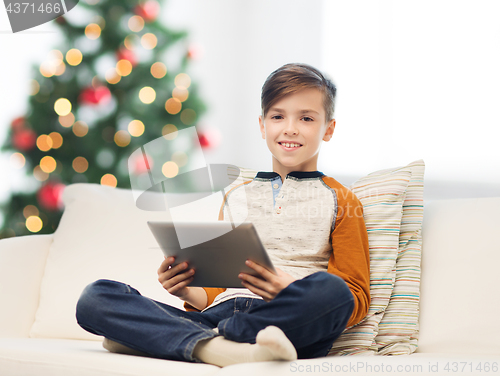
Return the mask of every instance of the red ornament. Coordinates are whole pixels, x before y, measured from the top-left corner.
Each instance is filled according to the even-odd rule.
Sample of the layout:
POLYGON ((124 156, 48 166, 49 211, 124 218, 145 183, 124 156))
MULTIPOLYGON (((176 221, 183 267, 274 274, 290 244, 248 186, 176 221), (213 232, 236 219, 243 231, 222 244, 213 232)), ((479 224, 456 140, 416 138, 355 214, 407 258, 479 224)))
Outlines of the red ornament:
POLYGON ((143 18, 146 22, 151 22, 155 20, 156 20, 160 10, 160 6, 158 2, 153 0, 149 0, 145 2, 145 3, 137 5, 134 10, 134 13, 139 16, 143 18))
POLYGON ((55 183, 49 182, 41 187, 37 194, 37 199, 40 205, 47 210, 54 211, 59 210, 63 208, 62 195, 65 185, 61 183, 55 183))
POLYGON ((220 134, 218 130, 214 129, 208 129, 202 132, 198 132, 199 141, 202 148, 212 148, 217 147, 220 141, 220 134))
POLYGON ((118 61, 124 59, 124 60, 128 60, 132 65, 134 68, 137 64, 137 60, 136 56, 134 52, 126 48, 122 48, 116 52, 116 57, 118 61))
POLYGON ((26 127, 26 122, 24 117, 19 117, 15 119, 14 119, 11 124, 12 129, 16 132, 16 131, 20 131, 22 129, 26 127))
POLYGON ((187 56, 189 59, 194 60, 199 59, 201 56, 201 51, 199 47, 195 45, 190 45, 188 49, 187 56))
POLYGON ((80 94, 79 98, 82 103, 87 104, 97 104, 106 103, 110 101, 111 97, 111 93, 109 89, 105 86, 100 86, 96 88, 92 87, 89 87, 83 90, 80 94))
POLYGON ((22 129, 14 133, 12 137, 12 141, 15 148, 22 151, 28 151, 32 149, 35 145, 37 137, 36 133, 32 129, 26 128, 28 129, 22 129))

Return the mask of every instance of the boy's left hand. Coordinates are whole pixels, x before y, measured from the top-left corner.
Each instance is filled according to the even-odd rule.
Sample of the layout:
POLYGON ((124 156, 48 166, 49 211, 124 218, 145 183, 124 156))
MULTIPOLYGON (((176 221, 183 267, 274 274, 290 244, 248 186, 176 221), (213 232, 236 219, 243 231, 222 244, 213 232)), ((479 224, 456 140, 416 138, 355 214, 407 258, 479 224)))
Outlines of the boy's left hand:
POLYGON ((271 300, 282 290, 296 280, 294 278, 276 267, 277 275, 274 274, 267 269, 247 259, 246 265, 256 271, 260 277, 255 277, 246 273, 240 273, 239 277, 242 281, 242 285, 254 293, 262 297, 267 302, 271 300))

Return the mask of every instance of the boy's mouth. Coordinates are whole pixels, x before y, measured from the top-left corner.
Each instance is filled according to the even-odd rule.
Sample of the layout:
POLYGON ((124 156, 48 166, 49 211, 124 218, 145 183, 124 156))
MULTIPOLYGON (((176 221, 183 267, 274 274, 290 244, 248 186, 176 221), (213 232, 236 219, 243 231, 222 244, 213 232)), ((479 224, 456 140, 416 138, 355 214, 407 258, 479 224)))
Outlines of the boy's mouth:
POLYGON ((293 142, 279 142, 277 143, 284 147, 290 149, 294 148, 298 148, 302 146, 301 144, 293 142))

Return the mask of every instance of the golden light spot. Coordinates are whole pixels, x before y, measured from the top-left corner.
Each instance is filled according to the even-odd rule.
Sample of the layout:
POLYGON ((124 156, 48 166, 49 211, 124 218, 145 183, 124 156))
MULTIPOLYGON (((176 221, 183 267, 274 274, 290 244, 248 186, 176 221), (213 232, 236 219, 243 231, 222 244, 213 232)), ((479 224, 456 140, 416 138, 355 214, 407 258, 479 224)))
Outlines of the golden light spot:
POLYGON ((144 133, 145 127, 142 121, 138 120, 134 120, 130 122, 128 126, 128 130, 131 135, 135 137, 139 137, 140 136, 144 133))
POLYGON ((68 99, 64 98, 60 98, 55 102, 54 107, 54 109, 56 113, 60 116, 64 116, 69 114, 71 111, 72 107, 71 103, 68 99))
POLYGON ((128 26, 132 32, 137 32, 141 31, 144 27, 144 20, 142 17, 135 15, 130 18, 128 22, 128 26))
POLYGON ((72 129, 74 134, 79 137, 84 137, 88 132, 88 126, 85 122, 81 121, 77 121, 73 126, 73 128, 72 129))
POLYGON ((62 62, 56 66, 56 69, 54 74, 58 76, 62 75, 65 71, 66 70, 66 66, 64 62, 60 61, 62 62))
POLYGON ((35 95, 39 92, 40 88, 39 82, 33 79, 31 80, 30 81, 30 95, 35 95))
POLYGON ((122 59, 117 62, 116 69, 117 73, 122 76, 128 76, 132 71, 132 65, 130 61, 125 59, 122 59))
POLYGON ((90 23, 92 24, 87 25, 85 29, 85 33, 86 37, 92 40, 98 39, 101 33, 101 27, 98 25, 94 23, 90 23))
POLYGON ((115 84, 119 82, 121 79, 121 75, 117 72, 116 68, 110 68, 106 71, 105 76, 105 78, 107 82, 111 84, 115 84))
POLYGON ((74 114, 70 112, 70 113, 64 116, 59 116, 59 122, 62 126, 67 128, 71 127, 74 123, 75 122, 75 118, 74 114))
POLYGON ((125 38, 124 43, 125 47, 129 50, 133 50, 138 39, 138 36, 134 34, 130 34, 125 38))
POLYGON ((37 180, 42 182, 48 179, 49 175, 43 171, 42 170, 39 165, 38 165, 34 167, 33 171, 33 175, 37 180))
POLYGON ((190 76, 185 73, 179 73, 175 78, 174 82, 177 87, 182 89, 186 89, 190 86, 191 82, 190 76))
POLYGON ((78 173, 83 173, 87 170, 89 165, 87 159, 83 157, 79 156, 80 157, 77 157, 73 160, 72 165, 73 169, 78 173))
POLYGON ((175 87, 172 92, 172 97, 179 99, 182 103, 183 102, 187 100, 189 96, 189 92, 188 90, 183 88, 175 87))
POLYGON ((49 61, 44 61, 40 66, 40 72, 43 76, 48 78, 52 77, 55 73, 56 71, 56 65, 49 61))
POLYGON ((115 176, 111 174, 106 174, 102 176, 101 181, 100 180, 101 185, 104 185, 112 187, 116 187, 117 185, 117 180, 115 176))
POLYGON ((101 29, 104 29, 106 24, 104 18, 100 16, 94 16, 93 21, 97 24, 98 24, 101 29))
POLYGON ((125 147, 129 144, 131 140, 131 136, 130 135, 127 131, 123 130, 120 130, 116 132, 114 136, 114 141, 117 145, 121 147, 125 147))
POLYGON ((36 143, 36 144, 39 149, 40 150, 45 152, 51 149, 53 145, 53 143, 52 139, 48 136, 44 134, 43 134, 39 136, 38 137, 36 143))
POLYGON ((43 224, 41 219, 37 216, 31 216, 26 219, 26 224, 25 222, 26 227, 29 231, 34 233, 39 232, 42 228, 43 224))
POLYGON ((66 54, 66 60, 70 65, 75 66, 79 65, 81 62, 83 57, 81 51, 77 49, 73 48, 74 49, 70 49, 66 54))
POLYGON ((54 158, 50 156, 44 156, 40 161, 40 167, 44 173, 50 173, 52 172, 56 169, 57 165, 57 164, 54 158))
POLYGON ((181 113, 180 118, 183 124, 184 123, 186 125, 190 125, 194 123, 196 119, 196 113, 194 110, 190 109, 184 109, 181 113))
POLYGON ((167 161, 169 162, 164 163, 162 167, 162 173, 163 173, 165 177, 170 178, 174 177, 178 174, 179 170, 178 166, 175 162, 171 161, 167 161))
POLYGON ((181 101, 176 98, 171 98, 167 100, 165 104, 165 108, 167 112, 173 115, 178 113, 180 112, 182 108, 182 104, 181 101))
POLYGON ((176 138, 178 134, 178 130, 176 126, 173 124, 166 124, 162 129, 162 134, 164 138, 168 140, 172 140, 176 138))
POLYGON ((139 94, 139 98, 143 103, 148 104, 152 103, 155 99, 156 98, 156 94, 155 90, 151 87, 144 87, 140 90, 139 94))
POLYGON ((166 75, 167 71, 167 69, 166 65, 160 62, 155 62, 157 63, 152 64, 150 71, 151 71, 152 76, 158 79, 162 78, 166 75))
POLYGON ((38 208, 33 205, 27 205, 23 210, 23 215, 26 219, 27 218, 31 216, 37 216, 39 215, 39 211, 38 208))
POLYGON ((26 158, 25 157, 22 153, 16 152, 10 155, 10 163, 13 168, 20 169, 24 166, 26 162, 26 158))
POLYGON ((179 167, 186 165, 188 158, 187 154, 181 151, 177 151, 172 154, 172 161, 176 163, 179 167))
POLYGON ((49 53, 49 60, 53 62, 56 65, 60 64, 63 60, 63 55, 61 51, 57 50, 51 50, 49 53))
POLYGON ((57 149, 62 146, 63 140, 63 139, 60 133, 56 132, 53 132, 49 134, 49 137, 52 141, 52 147, 53 149, 57 149))
POLYGON ((153 49, 156 47, 157 43, 157 38, 154 34, 150 33, 145 33, 141 38, 141 45, 146 49, 153 49))

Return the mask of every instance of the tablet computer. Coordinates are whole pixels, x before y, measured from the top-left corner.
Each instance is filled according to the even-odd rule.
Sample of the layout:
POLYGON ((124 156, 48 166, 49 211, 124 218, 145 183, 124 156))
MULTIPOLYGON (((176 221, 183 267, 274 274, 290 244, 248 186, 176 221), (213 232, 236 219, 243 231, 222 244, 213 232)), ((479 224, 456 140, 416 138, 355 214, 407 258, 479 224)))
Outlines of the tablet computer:
POLYGON ((261 265, 275 274, 277 273, 252 223, 244 222, 226 233, 228 222, 223 221, 201 222, 172 222, 165 222, 147 221, 148 225, 160 247, 166 257, 175 256, 175 265, 185 261, 189 264, 188 268, 194 268, 195 272, 193 281, 188 285, 202 287, 244 288, 238 276, 240 272, 256 275, 254 270, 245 265, 245 261, 249 259, 261 265), (177 230, 185 236, 191 236, 196 239, 193 245, 181 248, 177 234, 177 230), (219 236, 214 235, 224 233, 219 236), (210 239, 205 241, 201 239, 210 239))

